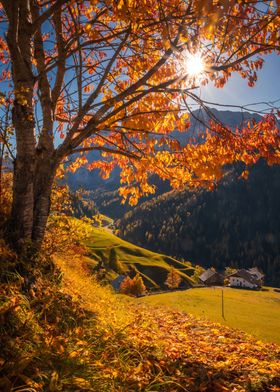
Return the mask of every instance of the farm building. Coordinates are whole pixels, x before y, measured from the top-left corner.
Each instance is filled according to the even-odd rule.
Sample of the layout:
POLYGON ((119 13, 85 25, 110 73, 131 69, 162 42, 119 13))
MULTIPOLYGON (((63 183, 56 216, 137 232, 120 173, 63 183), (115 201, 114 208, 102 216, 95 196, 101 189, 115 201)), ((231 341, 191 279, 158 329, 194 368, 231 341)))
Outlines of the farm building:
POLYGON ((229 286, 232 287, 240 287, 253 289, 257 289, 261 287, 261 285, 260 281, 256 276, 256 275, 251 273, 249 270, 241 269, 236 272, 232 274, 228 277, 229 281, 229 286))
POLYGON ((202 283, 207 286, 219 286, 224 285, 224 279, 223 275, 215 271, 214 269, 210 268, 201 274, 199 278, 202 283))
POLYGON ((114 289, 114 290, 118 292, 120 289, 121 284, 126 277, 126 275, 119 275, 118 277, 111 281, 111 284, 114 289))
POLYGON ((259 285, 262 286, 264 282, 264 278, 265 276, 257 267, 253 267, 253 268, 248 269, 248 272, 254 276, 258 282, 259 285))

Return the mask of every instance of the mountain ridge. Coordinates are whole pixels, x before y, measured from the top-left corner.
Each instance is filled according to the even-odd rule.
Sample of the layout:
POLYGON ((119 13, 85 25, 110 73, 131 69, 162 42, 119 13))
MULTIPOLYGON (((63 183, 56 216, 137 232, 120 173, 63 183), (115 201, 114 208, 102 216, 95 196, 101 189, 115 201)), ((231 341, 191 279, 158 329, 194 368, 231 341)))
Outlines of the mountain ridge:
MULTIPOLYGON (((84 167, 80 167, 75 173, 67 173, 67 182, 72 190, 76 190, 80 187, 89 190, 97 191, 97 190, 109 192, 115 191, 120 185, 120 169, 115 167, 108 180, 103 180, 99 175, 99 170, 95 169, 90 171, 84 167)), ((202 132, 205 133, 205 127, 209 122, 210 118, 208 113, 203 109, 196 109, 190 115, 190 119, 191 126, 184 132, 180 132, 175 130, 170 134, 183 145, 187 143, 191 139, 197 137, 199 138, 202 132)), ((226 110, 222 111, 214 108, 209 108, 213 115, 226 126, 236 128, 248 121, 254 119, 258 122, 263 118, 258 114, 245 111, 241 112, 237 112, 226 110)), ((88 161, 91 162, 100 158, 100 151, 94 151, 87 154, 88 161)))

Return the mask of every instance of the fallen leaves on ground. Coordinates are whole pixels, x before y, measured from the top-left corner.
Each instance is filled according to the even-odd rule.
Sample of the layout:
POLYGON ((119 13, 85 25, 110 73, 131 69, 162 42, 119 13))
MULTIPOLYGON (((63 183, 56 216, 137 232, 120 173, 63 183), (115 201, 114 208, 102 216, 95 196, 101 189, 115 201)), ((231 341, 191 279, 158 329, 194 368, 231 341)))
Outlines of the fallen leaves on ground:
POLYGON ((39 274, 36 280, 37 290, 34 297, 27 292, 23 293, 21 287, 21 279, 14 275, 13 281, 0 284, 0 390, 7 391, 34 390, 38 392, 49 391, 87 391, 110 392, 156 391, 165 392, 185 391, 196 392, 245 392, 280 391, 280 347, 274 344, 263 343, 240 331, 199 319, 187 314, 162 307, 144 304, 137 300, 115 295, 108 287, 101 287, 84 267, 80 256, 62 256, 56 260, 62 270, 63 276, 62 286, 60 282, 61 274, 51 272, 50 276, 39 274))
MULTIPOLYGON (((158 306, 144 304, 132 299, 128 301, 121 297, 114 304, 115 308, 108 306, 102 310, 96 303, 96 289, 88 296, 90 285, 95 285, 92 279, 78 263, 68 261, 65 277, 66 285, 69 275, 69 262, 71 270, 71 288, 75 291, 75 269, 79 274, 79 279, 83 279, 87 288, 87 296, 84 304, 99 313, 101 318, 107 320, 108 325, 114 320, 117 314, 121 315, 125 312, 128 324, 121 327, 117 325, 111 329, 105 331, 102 338, 106 347, 98 360, 92 365, 99 370, 100 379, 113 380, 114 390, 119 391, 207 391, 280 391, 280 347, 275 344, 270 344, 259 341, 247 334, 203 319, 199 319, 185 313, 158 306)), ((85 299, 80 289, 79 294, 85 299)), ((76 288, 78 290, 80 286, 80 281, 76 288)), ((119 297, 111 294, 114 299, 119 297)))

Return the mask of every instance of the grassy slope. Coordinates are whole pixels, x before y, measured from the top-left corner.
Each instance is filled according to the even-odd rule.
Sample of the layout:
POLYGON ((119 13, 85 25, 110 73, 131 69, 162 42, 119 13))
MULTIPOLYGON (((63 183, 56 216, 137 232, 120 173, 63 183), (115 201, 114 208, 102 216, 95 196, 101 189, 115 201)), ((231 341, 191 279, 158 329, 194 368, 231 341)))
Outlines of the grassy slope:
POLYGON ((203 288, 189 290, 182 292, 176 292, 150 296, 143 298, 143 301, 155 304, 160 304, 167 305, 179 310, 188 312, 196 316, 205 317, 212 321, 221 323, 232 327, 241 329, 255 336, 260 339, 273 342, 280 344, 280 294, 275 292, 271 289, 268 291, 250 291, 226 288, 224 290, 224 305, 225 321, 222 317, 221 312, 221 289, 217 288, 203 288))
POLYGON ((92 376, 96 383, 92 390, 105 391, 162 391, 170 392, 183 391, 214 391, 218 392, 233 391, 252 391, 276 390, 280 383, 279 347, 254 340, 250 336, 238 331, 176 311, 144 303, 138 300, 119 295, 114 295, 105 287, 99 287, 87 271, 87 258, 63 255, 56 257, 56 262, 64 273, 64 281, 63 290, 79 300, 82 305, 94 313, 103 332, 104 341, 100 343, 97 352, 94 344, 91 348, 95 355, 91 364, 93 371, 92 376))
POLYGON ((97 260, 103 258, 108 261, 110 250, 111 248, 115 248, 120 261, 128 266, 132 266, 141 273, 147 286, 151 288, 155 288, 159 286, 164 287, 164 282, 171 266, 177 268, 186 284, 193 283, 192 279, 187 275, 192 275, 193 271, 191 264, 188 266, 178 261, 171 257, 153 252, 130 243, 121 239, 114 235, 104 228, 92 228, 92 236, 86 243, 89 249, 92 259, 97 260), (148 279, 144 279, 146 275, 148 279))
POLYGON ((88 258, 78 254, 76 246, 71 253, 65 251, 53 259, 62 271, 56 269, 45 260, 38 270, 31 268, 36 277, 36 292, 25 291, 22 287, 22 279, 19 274, 7 275, 12 281, 0 280, 0 390, 10 392, 20 391, 53 392, 57 391, 118 392, 178 392, 182 391, 203 392, 254 392, 277 391, 280 386, 280 346, 255 341, 247 334, 164 307, 159 307, 126 297, 114 294, 109 286, 100 286, 93 277, 88 267, 88 258))

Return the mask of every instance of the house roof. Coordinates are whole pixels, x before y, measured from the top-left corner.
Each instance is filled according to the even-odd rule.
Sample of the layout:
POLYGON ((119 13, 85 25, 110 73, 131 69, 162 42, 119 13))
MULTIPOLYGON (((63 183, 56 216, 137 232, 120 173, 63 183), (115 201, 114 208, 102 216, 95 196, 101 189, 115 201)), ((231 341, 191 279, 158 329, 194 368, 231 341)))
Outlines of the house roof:
POLYGON ((199 279, 203 282, 207 281, 210 278, 215 275, 217 275, 217 277, 221 277, 221 275, 214 270, 213 270, 210 268, 208 269, 199 276, 199 279))
POLYGON ((122 282, 125 278, 127 276, 123 275, 119 275, 118 277, 111 281, 111 284, 115 290, 119 290, 120 286, 122 282))
POLYGON ((256 267, 254 267, 249 269, 248 268, 249 273, 250 273, 256 276, 258 278, 256 279, 260 279, 264 278, 265 275, 256 267))
POLYGON ((247 270, 243 269, 241 269, 237 271, 229 276, 229 278, 232 277, 239 277, 244 279, 253 284, 257 284, 257 278, 247 270))

